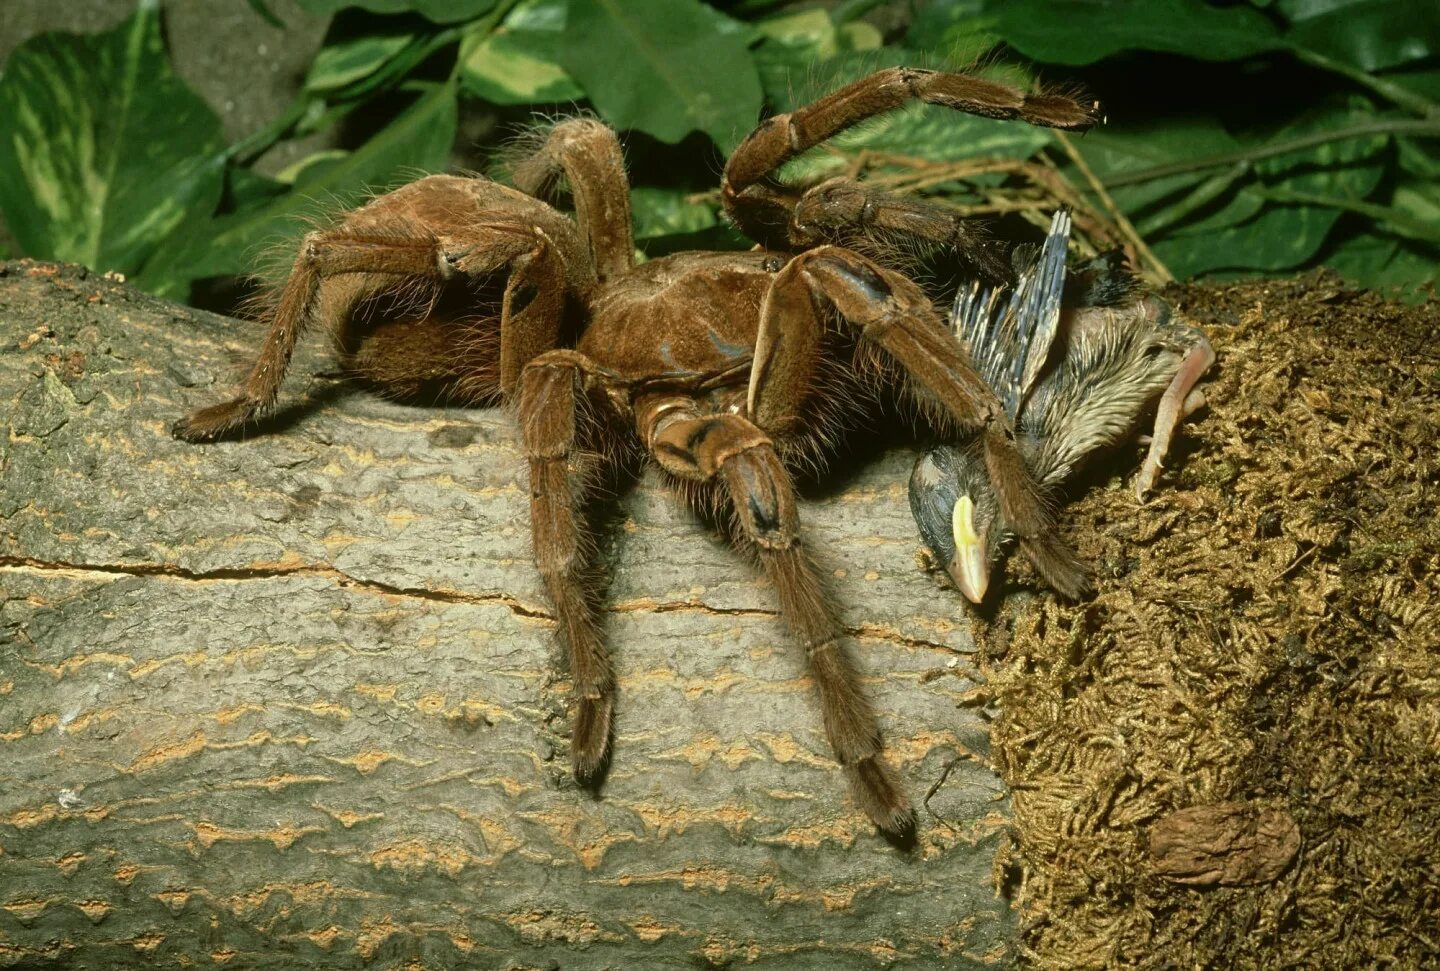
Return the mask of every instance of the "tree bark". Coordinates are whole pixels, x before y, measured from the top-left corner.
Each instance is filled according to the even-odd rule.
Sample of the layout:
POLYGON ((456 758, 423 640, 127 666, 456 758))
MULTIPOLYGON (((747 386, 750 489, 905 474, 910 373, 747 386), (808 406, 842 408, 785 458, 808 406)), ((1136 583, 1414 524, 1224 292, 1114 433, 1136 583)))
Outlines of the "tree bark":
POLYGON ((612 571, 606 624, 619 679, 614 765, 597 798, 568 776, 566 686, 529 550, 526 475, 510 416, 502 410, 428 409, 383 402, 325 374, 320 350, 299 359, 278 417, 249 440, 201 447, 172 440, 170 422, 229 391, 260 337, 259 326, 186 310, 74 267, 22 262, 0 267, 0 518, 0 966, 155 966, 672 967, 971 967, 1006 962, 1014 923, 990 881, 995 845, 1009 818, 979 712, 961 706, 972 647, 961 600, 915 568, 917 541, 904 496, 911 453, 891 450, 803 508, 809 543, 830 570, 855 654, 882 715, 889 751, 918 807, 952 762, 909 851, 886 844, 852 803, 828 751, 802 658, 779 624, 772 592, 751 565, 673 505, 648 476, 625 501, 605 552, 612 571))

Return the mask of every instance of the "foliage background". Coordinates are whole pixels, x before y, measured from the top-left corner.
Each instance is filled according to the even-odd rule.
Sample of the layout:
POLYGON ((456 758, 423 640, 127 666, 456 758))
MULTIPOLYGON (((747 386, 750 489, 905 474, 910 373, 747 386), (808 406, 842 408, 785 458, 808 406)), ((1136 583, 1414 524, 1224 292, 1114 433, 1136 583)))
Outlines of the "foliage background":
MULTIPOLYGON (((747 245, 718 219, 715 189, 723 159, 765 111, 782 111, 882 65, 972 67, 1019 84, 1079 84, 1104 102, 1111 123, 1080 138, 918 106, 871 122, 792 164, 791 175, 808 179, 845 170, 968 212, 1040 223, 1059 202, 1075 207, 1084 246, 1124 245, 1155 278, 1281 273, 1323 263, 1368 286, 1422 293, 1440 266, 1440 8, 1426 0, 834 0, 820 3, 737 0, 293 0, 307 14, 334 18, 288 109, 244 137, 228 140, 213 109, 175 76, 162 33, 160 0, 138 0, 129 19, 100 34, 38 34, 14 50, 0 71, 0 215, 21 253, 125 273, 151 292, 199 300, 209 281, 246 272, 264 245, 298 230, 299 220, 457 160, 485 169, 502 138, 539 114, 591 109, 626 134, 640 247, 651 256, 681 248, 747 245), (343 131, 325 147, 270 175, 255 163, 277 147, 343 131)), ((259 31, 287 31, 271 0, 247 0, 259 31)))

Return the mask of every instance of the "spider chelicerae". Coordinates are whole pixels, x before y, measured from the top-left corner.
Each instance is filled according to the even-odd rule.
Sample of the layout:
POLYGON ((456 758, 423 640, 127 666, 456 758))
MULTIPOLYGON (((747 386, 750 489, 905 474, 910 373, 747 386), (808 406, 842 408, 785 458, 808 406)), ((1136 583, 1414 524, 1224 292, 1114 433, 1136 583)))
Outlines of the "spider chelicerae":
POLYGON ((1000 277, 1008 265, 973 226, 944 209, 839 177, 808 187, 787 185, 776 173, 783 164, 848 127, 916 99, 967 113, 1073 130, 1097 123, 1099 107, 1061 94, 1031 93, 965 74, 895 67, 872 74, 802 108, 764 120, 729 157, 720 187, 727 216, 758 245, 752 251, 679 253, 635 263, 629 191, 615 132, 592 118, 567 119, 533 135, 506 184, 478 177, 431 176, 392 191, 304 238, 288 278, 265 313, 270 333, 237 397, 186 416, 173 430, 183 440, 208 441, 242 432, 274 405, 300 333, 315 322, 330 330, 346 369, 387 395, 439 397, 464 404, 514 403, 529 465, 534 557, 553 608, 573 687, 572 769, 581 783, 597 782, 610 755, 614 684, 598 614, 598 567, 586 510, 605 471, 637 459, 653 463, 689 502, 717 512, 736 545, 752 552, 777 590, 784 619, 804 649, 820 698, 826 735, 861 807, 884 832, 904 836, 915 826, 911 802, 886 761, 875 713, 858 682, 822 582, 803 545, 791 474, 832 454, 836 435, 884 395, 908 400, 941 435, 974 439, 1004 515, 1025 553, 1054 588, 1072 597, 1087 589, 1086 572, 1054 532, 1042 495, 1019 454, 1007 412, 897 254, 926 245, 955 249, 979 272, 1000 277), (555 208, 567 187, 571 213, 555 208))

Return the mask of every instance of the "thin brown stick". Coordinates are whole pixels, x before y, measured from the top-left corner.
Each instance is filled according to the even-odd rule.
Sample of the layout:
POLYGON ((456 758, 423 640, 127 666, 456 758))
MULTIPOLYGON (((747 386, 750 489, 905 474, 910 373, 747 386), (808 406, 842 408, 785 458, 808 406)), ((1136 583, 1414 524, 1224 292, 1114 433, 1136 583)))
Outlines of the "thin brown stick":
POLYGON ((1175 282, 1175 276, 1153 252, 1109 194, 1103 183, 1095 174, 1064 132, 1056 131, 1055 135, 1059 143, 1077 167, 1121 230, 1135 248, 1137 254, 1147 262, 1163 283, 1175 282))

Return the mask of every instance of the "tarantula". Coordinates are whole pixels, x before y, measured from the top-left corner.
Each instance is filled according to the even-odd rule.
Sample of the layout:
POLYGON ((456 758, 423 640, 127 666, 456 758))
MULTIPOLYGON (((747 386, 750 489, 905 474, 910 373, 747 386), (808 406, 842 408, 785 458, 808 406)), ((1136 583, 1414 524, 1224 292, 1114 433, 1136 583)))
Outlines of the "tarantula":
MULTIPOLYGON (((1088 459, 1135 434, 1147 410, 1155 409, 1155 422, 1149 450, 1134 486, 1141 501, 1152 488, 1179 422, 1205 402, 1197 383, 1216 359, 1205 334, 1174 315, 1168 303, 1145 291, 1118 254, 1106 254, 1078 267, 1067 279, 1066 258, 1070 221, 1064 211, 1057 213, 1043 247, 1030 253, 1016 250, 1022 265, 1014 288, 972 285, 959 291, 951 322, 983 376, 999 394, 1014 425, 1027 467, 1047 492, 1058 492, 1088 459)), ((972 449, 943 443, 916 460, 909 487, 912 511, 923 537, 964 595, 977 604, 984 600, 992 571, 1013 533, 986 472, 984 457, 972 449)))
POLYGON ((950 431, 976 436, 1001 507, 1044 576, 1063 593, 1084 589, 1085 571, 1054 533, 1040 492, 1018 453, 1010 420, 920 286, 882 258, 896 239, 958 248, 983 270, 1004 266, 969 225, 944 210, 838 177, 806 189, 783 183, 775 173, 782 164, 847 128, 914 99, 984 116, 1081 131, 1099 121, 1098 105, 1055 94, 1029 93, 963 74, 899 68, 879 71, 793 112, 764 120, 728 159, 721 184, 727 216, 759 245, 749 252, 687 252, 635 265, 627 181, 617 136, 592 118, 557 123, 512 170, 513 188, 487 179, 435 175, 380 196, 327 229, 308 234, 269 314, 270 332, 239 396, 179 420, 173 433, 189 441, 208 441, 242 430, 273 405, 300 333, 313 320, 329 326, 346 366, 383 392, 409 396, 433 391, 460 403, 515 402, 529 469, 534 558, 554 610, 573 685, 572 770, 582 784, 598 781, 610 750, 614 682, 598 616, 596 567, 585 514, 598 473, 635 454, 655 464, 690 501, 718 509, 737 545, 751 550, 776 588, 784 617, 804 648, 821 700, 826 734, 864 812, 888 834, 913 830, 913 810, 885 758, 875 715, 858 682, 820 578, 803 550, 791 470, 825 456, 841 420, 883 391, 909 395, 950 431), (553 208, 564 180, 573 203, 573 217, 553 208), (498 307, 481 299, 487 285, 498 307))

